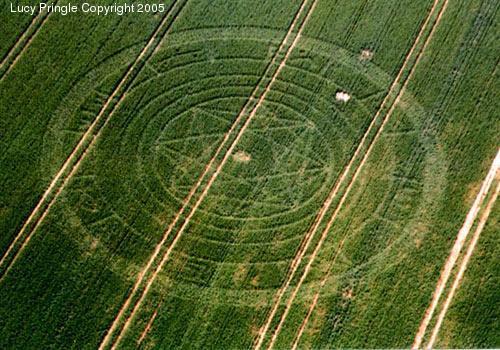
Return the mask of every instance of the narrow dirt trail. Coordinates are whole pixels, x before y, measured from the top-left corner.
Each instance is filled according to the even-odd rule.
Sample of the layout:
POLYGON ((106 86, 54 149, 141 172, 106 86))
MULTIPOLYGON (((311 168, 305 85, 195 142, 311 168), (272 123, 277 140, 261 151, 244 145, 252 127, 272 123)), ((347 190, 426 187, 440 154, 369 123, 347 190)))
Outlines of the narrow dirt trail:
POLYGON ((160 306, 158 306, 151 317, 142 333, 141 334, 137 342, 138 347, 139 346, 145 338, 151 328, 154 321, 155 320, 158 313, 158 308, 159 310, 160 306))
MULTIPOLYGON (((0 64, 0 83, 4 78, 12 69, 33 40, 49 17, 50 13, 47 14, 46 11, 38 13, 32 20, 28 26, 24 31, 19 38, 10 49, 0 64), (32 31, 32 29, 40 22, 39 26, 32 31)), ((57 4, 57 1, 54 1, 53 4, 57 4)))
MULTIPOLYGON (((308 312, 301 325, 295 337, 294 342, 292 346, 292 350, 296 350, 298 347, 301 338, 304 331, 315 308, 318 302, 321 290, 325 285, 329 277, 329 273, 327 273, 321 282, 317 292, 315 294, 312 302, 308 310, 308 312)), ((346 233, 341 241, 337 250, 330 266, 333 266, 341 252, 348 235, 346 231, 346 233)))
MULTIPOLYGON (((478 193, 473 203, 459 232, 452 248, 443 268, 439 278, 429 306, 426 310, 415 337, 412 347, 412 349, 417 349, 421 348, 423 339, 429 324, 431 320, 454 267, 471 229, 484 202, 492 184, 500 169, 500 149, 498 151, 492 165, 486 176, 478 193)), ((468 261, 467 254, 462 263, 464 272, 468 261)), ((478 233, 477 229, 475 235, 477 235, 476 242, 482 230, 482 226, 478 233)), ((439 330, 440 322, 435 329, 436 335, 439 330)), ((442 316, 444 318, 447 309, 447 305, 443 310, 444 312, 442 316)), ((458 286, 460 279, 454 279, 457 284, 455 291, 458 286)), ((453 287, 450 292, 452 297, 454 292, 453 287)), ((474 243, 470 252, 471 255, 475 245, 474 243)), ((487 219, 487 215, 484 219, 483 227, 487 219)), ((497 192, 493 197, 496 199, 497 192)))
MULTIPOLYGON (((313 300, 307 314, 298 330, 296 335, 291 350, 296 350, 303 334, 303 333, 316 306, 319 298, 320 293, 316 293, 314 296, 313 300)), ((323 285, 322 283, 321 288, 323 285)))
MULTIPOLYGON (((456 291, 459 287, 468 264, 476 246, 483 229, 499 194, 500 190, 500 182, 499 182, 482 215, 467 250, 466 254, 463 259, 450 291, 449 291, 448 295, 439 315, 431 336, 430 341, 425 348, 432 349, 436 340, 442 324, 456 291)), ((497 181, 500 181, 500 173, 497 168, 497 181)))
MULTIPOLYGON (((302 24, 299 28, 296 36, 269 82, 241 128, 217 167, 209 179, 202 192, 179 229, 175 237, 163 256, 159 264, 147 281, 145 287, 126 320, 116 340, 111 348, 115 349, 128 329, 133 319, 143 302, 159 272, 160 272, 193 216, 205 197, 227 161, 230 157, 241 137, 254 117, 257 111, 265 99, 277 77, 285 65, 290 54, 297 43, 303 28, 313 10, 315 4, 315 0, 302 24)), ((218 149, 195 186, 190 192, 183 206, 169 226, 162 239, 156 248, 145 269, 142 270, 129 296, 121 308, 99 349, 104 349, 109 342, 114 331, 117 327, 144 279, 146 274, 152 265, 173 229, 188 206, 190 200, 201 185, 205 177, 209 172, 216 160, 218 158, 231 134, 236 128, 238 121, 242 120, 248 107, 255 98, 253 95, 257 93, 261 79, 254 90, 254 92, 241 111, 232 127, 225 135, 223 142, 218 149)), ((277 52, 273 59, 275 61, 279 52, 284 48, 291 37, 309 0, 304 0, 277 52)), ((272 62, 269 67, 274 63, 272 62)))
POLYGON ((273 333, 268 349, 273 347, 295 298, 309 271, 329 231, 366 161, 400 99, 408 84, 421 57, 434 33, 435 29, 440 21, 447 4, 446 0, 430 30, 429 34, 421 48, 410 71, 396 97, 370 143, 368 140, 370 135, 375 128, 384 108, 400 84, 404 73, 410 64, 413 54, 417 48, 438 5, 439 0, 435 0, 420 30, 398 73, 382 103, 376 113, 350 161, 324 203, 310 231, 306 234, 305 242, 298 252, 292 263, 290 272, 286 281, 277 294, 276 300, 264 326, 259 333, 259 338, 254 349, 260 349, 273 319, 284 295, 291 283, 315 235, 332 204, 333 200, 338 194, 345 181, 349 181, 345 191, 321 236, 306 266, 304 271, 286 304, 284 312, 276 329, 273 333), (346 180, 359 155, 366 146, 368 147, 350 180, 346 180))
POLYGON ((149 39, 146 45, 132 64, 104 104, 90 126, 85 132, 52 181, 14 239, 9 246, 7 250, 0 260, 0 269, 4 271, 0 279, 0 283, 4 279, 11 267, 30 240, 49 211, 63 190, 74 175, 88 152, 95 144, 102 130, 118 107, 126 97, 126 87, 122 93, 124 85, 132 82, 136 75, 130 78, 143 59, 151 50, 156 45, 161 44, 161 40, 169 31, 158 37, 159 33, 163 30, 176 4, 174 4, 169 12, 166 13, 163 19, 149 39), (117 96, 119 96, 117 101, 105 117, 107 111, 112 102, 117 96), (17 251, 14 251, 15 246, 21 241, 21 245, 17 251), (27 234, 28 228, 33 225, 32 230, 27 234), (103 125, 99 127, 99 123, 104 119, 103 125), (11 254, 12 256, 8 262, 7 260, 11 254), (69 171, 68 176, 63 176, 69 171))

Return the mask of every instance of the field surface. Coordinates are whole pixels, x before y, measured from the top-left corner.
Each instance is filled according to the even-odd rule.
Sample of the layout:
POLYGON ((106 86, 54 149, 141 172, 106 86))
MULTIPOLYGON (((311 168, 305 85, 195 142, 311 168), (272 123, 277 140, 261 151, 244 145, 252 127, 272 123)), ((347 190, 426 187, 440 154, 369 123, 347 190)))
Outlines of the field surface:
MULTIPOLYGON (((0 0, 0 349, 257 349, 398 348, 500 348, 500 204, 500 95, 499 64, 500 2, 493 0, 168 0, 163 12, 99 16, 90 14, 10 13, 11 2, 0 0)), ((13 0, 13 7, 33 3, 13 0)), ((68 0, 55 0, 48 3, 67 5, 68 0)), ((97 0, 96 4, 111 5, 111 0, 97 0)))

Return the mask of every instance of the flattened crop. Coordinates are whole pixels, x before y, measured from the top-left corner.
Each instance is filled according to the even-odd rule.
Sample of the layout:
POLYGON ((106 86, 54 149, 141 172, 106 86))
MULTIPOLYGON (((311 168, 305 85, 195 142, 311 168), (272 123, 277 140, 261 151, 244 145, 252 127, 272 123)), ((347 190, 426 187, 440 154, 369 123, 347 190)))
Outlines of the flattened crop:
MULTIPOLYGON (((0 348, 223 348, 400 348, 438 345, 495 347, 495 326, 487 325, 500 308, 500 303, 483 287, 493 285, 498 273, 491 244, 497 225, 498 170, 490 167, 500 144, 498 65, 495 29, 499 5, 494 0, 427 0, 330 2, 319 0, 172 0, 163 14, 93 16, 49 14, 8 18, 1 44, 0 87, 0 301, 0 348), (487 306, 470 303, 476 289, 487 306), (457 334, 458 321, 465 331, 457 334), (469 271, 481 271, 482 279, 469 271)), ((10 15, 0 12, 0 21, 10 15)))

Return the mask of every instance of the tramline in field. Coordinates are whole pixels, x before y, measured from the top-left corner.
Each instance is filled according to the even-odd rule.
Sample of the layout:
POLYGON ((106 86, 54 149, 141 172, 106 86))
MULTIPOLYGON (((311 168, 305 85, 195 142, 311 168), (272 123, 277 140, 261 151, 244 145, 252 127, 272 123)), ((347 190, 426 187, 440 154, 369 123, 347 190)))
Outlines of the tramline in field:
POLYGON ((497 28, 499 5, 493 0, 451 1, 444 0, 394 1, 380 0, 340 2, 317 0, 236 1, 178 0, 159 3, 128 2, 131 11, 121 13, 117 3, 106 1, 85 3, 96 11, 85 13, 80 4, 56 1, 44 4, 45 10, 30 12, 25 3, 4 4, 0 42, 0 149, 0 301, 0 348, 155 348, 280 349, 452 347, 497 348, 498 218, 498 151, 500 142, 497 28), (140 5, 151 9, 141 14, 134 10, 140 5))

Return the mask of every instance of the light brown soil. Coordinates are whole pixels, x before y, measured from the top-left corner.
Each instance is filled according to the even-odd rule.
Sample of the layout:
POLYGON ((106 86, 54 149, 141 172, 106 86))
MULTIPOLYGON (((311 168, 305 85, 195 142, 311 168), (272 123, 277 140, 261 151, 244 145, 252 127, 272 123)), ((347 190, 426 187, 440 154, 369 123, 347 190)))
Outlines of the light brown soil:
POLYGON ((233 282, 238 285, 242 282, 243 282, 247 275, 248 271, 246 266, 244 265, 240 265, 236 270, 233 275, 233 282))
POLYGON ((251 285, 255 287, 257 287, 259 284, 259 275, 257 275, 253 277, 251 281, 251 285))
MULTIPOLYGON (((436 309, 441 296, 444 290, 459 256, 482 205, 496 176, 500 168, 500 150, 499 150, 487 175, 483 182, 481 187, 468 213, 463 225, 459 231, 456 239, 443 268, 434 292, 429 306, 426 310, 415 337, 412 347, 412 349, 417 349, 421 348, 424 335, 436 309)), ((436 324, 436 335, 439 330, 440 324, 436 324)), ((482 227, 480 231, 476 231, 477 237, 481 233, 482 227)), ((463 269, 465 269, 468 259, 467 259, 463 269)), ((487 219, 487 215, 484 219, 484 223, 487 219)), ((453 288, 450 292, 454 293, 453 288)), ((443 310, 446 312, 447 307, 443 310)), ((474 248, 475 243, 472 248, 474 248)))
POLYGON ((2 80, 16 64, 19 58, 26 50, 43 25, 50 15, 50 13, 45 16, 46 11, 42 12, 39 12, 32 20, 29 25, 16 42, 8 52, 5 57, 0 64, 0 69, 7 65, 8 65, 7 69, 1 76, 0 80, 2 80), (41 21, 39 26, 38 26, 30 37, 29 34, 38 21, 41 21), (16 53, 21 45, 23 46, 20 51, 16 55, 16 53), (9 64, 7 63, 12 60, 12 63, 9 64))
POLYGON ((160 306, 158 306, 155 310, 151 317, 142 333, 137 342, 138 345, 140 345, 150 330, 154 321, 156 317, 160 306))
POLYGON ((373 52, 371 50, 367 49, 363 49, 360 54, 359 59, 362 61, 370 61, 373 57, 373 52))
POLYGON ((250 161, 251 160, 251 156, 247 153, 243 151, 237 151, 233 156, 234 161, 242 163, 246 163, 250 161))
POLYGON ((462 280, 468 264, 476 246, 482 231, 483 230, 487 220, 500 191, 500 182, 496 188, 494 193, 490 199, 485 210, 481 216, 480 220, 467 250, 466 254, 463 259, 458 272, 444 304, 443 305, 432 333, 431 338, 426 347, 432 349, 436 340, 445 316, 453 298, 462 280))
POLYGON ((353 297, 353 292, 352 288, 349 288, 343 291, 345 292, 342 293, 342 297, 347 300, 351 300, 353 297))

